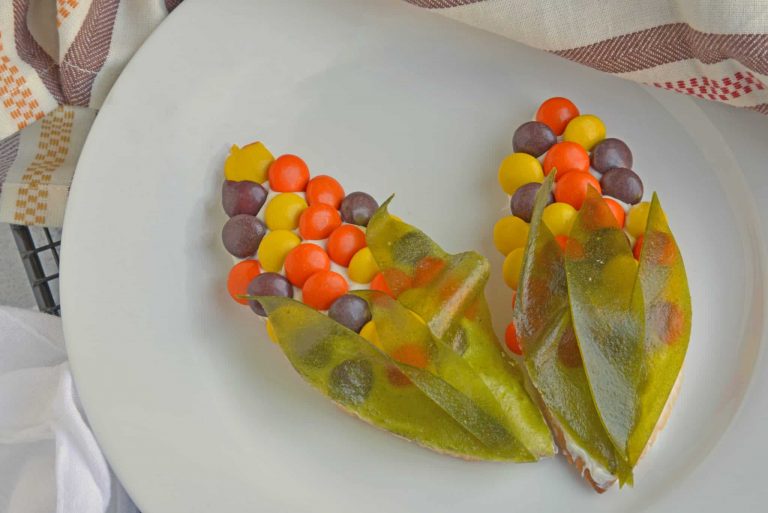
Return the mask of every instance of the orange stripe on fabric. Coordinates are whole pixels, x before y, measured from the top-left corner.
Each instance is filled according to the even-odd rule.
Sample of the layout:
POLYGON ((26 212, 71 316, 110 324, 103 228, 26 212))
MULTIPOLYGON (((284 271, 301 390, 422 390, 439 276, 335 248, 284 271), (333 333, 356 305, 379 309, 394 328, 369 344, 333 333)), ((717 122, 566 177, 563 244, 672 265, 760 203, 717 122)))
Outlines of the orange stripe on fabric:
POLYGON ((2 32, 0 32, 0 102, 16 124, 19 130, 25 127, 30 123, 43 117, 44 113, 40 108, 38 101, 34 98, 25 78, 17 66, 13 64, 9 56, 5 53, 2 39, 2 32))
POLYGON ((75 112, 60 106, 43 119, 38 144, 38 151, 34 159, 21 177, 22 184, 19 188, 14 215, 14 223, 41 225, 45 223, 45 217, 48 206, 48 191, 46 187, 51 181, 55 172, 64 162, 68 153, 75 112))
POLYGON ((56 24, 59 28, 63 22, 79 4, 79 0, 57 0, 57 15, 56 24))

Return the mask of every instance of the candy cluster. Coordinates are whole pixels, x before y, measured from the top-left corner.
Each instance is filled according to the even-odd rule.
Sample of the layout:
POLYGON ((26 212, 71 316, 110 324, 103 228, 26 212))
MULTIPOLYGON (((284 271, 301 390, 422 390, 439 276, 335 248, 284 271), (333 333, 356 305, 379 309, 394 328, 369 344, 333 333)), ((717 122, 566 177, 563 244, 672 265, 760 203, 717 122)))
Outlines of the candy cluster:
MULTIPOLYGON (((275 158, 261 142, 255 142, 241 148, 233 146, 224 166, 225 179, 222 190, 222 205, 229 218, 222 230, 222 241, 228 252, 241 261, 231 268, 227 282, 228 291, 234 300, 242 304, 249 304, 255 313, 266 317, 266 313, 258 301, 249 301, 242 296, 279 296, 297 299, 317 310, 327 311, 331 318, 368 338, 375 338, 375 328, 369 323, 371 316, 367 302, 359 297, 347 293, 352 289, 388 290, 366 241, 365 228, 379 205, 374 198, 363 192, 346 193, 340 183, 326 174, 311 178, 308 166, 300 157, 288 154, 275 158)), ((270 324, 267 320, 267 329, 274 340, 270 324)))
MULTIPOLYGON (((561 247, 565 248, 572 225, 590 187, 600 192, 619 224, 624 229, 638 259, 650 204, 642 201, 644 183, 632 169, 633 158, 629 147, 619 138, 606 138, 606 127, 599 117, 589 114, 581 114, 572 101, 561 97, 554 97, 543 102, 536 113, 535 120, 524 123, 515 132, 513 138, 513 153, 506 157, 499 166, 498 179, 501 187, 510 197, 510 215, 499 220, 493 228, 493 239, 496 247, 505 257, 502 271, 505 282, 513 291, 517 290, 535 197, 545 177, 554 171, 556 181, 553 194, 543 212, 542 219, 561 247)), ((506 345, 512 352, 521 353, 514 326, 511 322, 506 329, 506 345)))

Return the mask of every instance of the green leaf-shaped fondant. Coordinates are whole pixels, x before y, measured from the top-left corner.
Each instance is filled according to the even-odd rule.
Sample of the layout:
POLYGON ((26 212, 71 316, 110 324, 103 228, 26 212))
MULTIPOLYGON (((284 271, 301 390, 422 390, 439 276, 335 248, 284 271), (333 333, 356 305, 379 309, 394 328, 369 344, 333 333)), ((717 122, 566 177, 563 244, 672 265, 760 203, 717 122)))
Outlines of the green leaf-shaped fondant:
POLYGON ((633 466, 637 462, 658 422, 662 410, 680 370, 687 346, 690 324, 690 300, 681 256, 656 198, 653 203, 645 236, 650 241, 641 254, 639 269, 625 234, 617 224, 608 206, 597 192, 590 189, 570 233, 566 254, 566 271, 571 311, 577 339, 593 398, 603 424, 619 454, 633 466))
POLYGON ((635 420, 629 441, 628 452, 630 463, 634 464, 638 461, 657 425, 680 372, 687 350, 691 327, 691 300, 683 260, 656 194, 654 194, 651 203, 639 261, 639 268, 635 287, 641 287, 645 320, 644 341, 642 355, 641 373, 635 384, 639 415, 635 420))
POLYGON ((372 317, 377 329, 380 349, 394 360, 402 372, 417 386, 488 447, 514 451, 516 461, 532 461, 536 459, 513 435, 516 423, 508 414, 477 373, 449 346, 433 336, 423 320, 397 301, 380 292, 367 291, 356 293, 368 300, 371 307, 372 317))
POLYGON ((521 459, 521 446, 508 436, 503 427, 469 398, 438 377, 426 370, 400 364, 366 340, 316 310, 291 299, 280 297, 258 297, 267 312, 281 347, 295 369, 310 383, 345 409, 374 425, 438 451, 472 459, 517 461, 521 459))
POLYGON ((612 474, 619 476, 622 482, 631 482, 631 470, 617 453, 603 426, 594 403, 573 329, 569 304, 563 252, 550 231, 542 220, 542 213, 549 200, 554 184, 554 172, 545 181, 536 196, 517 294, 514 316, 514 321, 524 354, 524 361, 531 380, 553 421, 562 432, 569 445, 574 443, 593 461, 612 474))
POLYGON ((480 379, 501 407, 509 430, 534 458, 553 455, 554 449, 553 440, 539 409, 525 388, 523 374, 516 364, 504 354, 491 326, 490 314, 484 295, 484 288, 488 278, 489 266, 486 259, 474 252, 451 255, 443 250, 424 233, 392 216, 387 211, 387 201, 370 220, 366 236, 371 251, 397 301, 423 319, 434 337, 443 345, 452 349, 480 379))

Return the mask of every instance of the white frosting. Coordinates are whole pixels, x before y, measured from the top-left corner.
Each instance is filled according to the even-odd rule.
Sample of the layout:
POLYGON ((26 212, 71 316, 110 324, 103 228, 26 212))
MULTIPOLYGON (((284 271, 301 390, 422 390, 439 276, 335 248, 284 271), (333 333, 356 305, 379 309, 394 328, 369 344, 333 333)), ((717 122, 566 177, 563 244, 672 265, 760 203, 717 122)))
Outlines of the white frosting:
MULTIPOLYGON (((577 444, 564 430, 560 429, 566 442, 566 449, 571 455, 574 460, 581 459, 584 463, 584 470, 589 469, 591 478, 602 488, 606 488, 617 478, 603 466, 589 457, 588 453, 577 444)), ((672 388, 652 434, 638 460, 638 464, 643 459, 650 448, 655 442, 659 434, 666 424, 679 394, 683 374, 681 369, 672 388)))
POLYGON ((601 488, 605 488, 613 482, 617 477, 596 461, 591 458, 588 453, 571 438, 566 431, 561 429, 564 438, 566 443, 566 449, 574 460, 581 460, 584 464, 582 471, 582 476, 584 476, 586 470, 589 470, 592 480, 596 482, 601 488))

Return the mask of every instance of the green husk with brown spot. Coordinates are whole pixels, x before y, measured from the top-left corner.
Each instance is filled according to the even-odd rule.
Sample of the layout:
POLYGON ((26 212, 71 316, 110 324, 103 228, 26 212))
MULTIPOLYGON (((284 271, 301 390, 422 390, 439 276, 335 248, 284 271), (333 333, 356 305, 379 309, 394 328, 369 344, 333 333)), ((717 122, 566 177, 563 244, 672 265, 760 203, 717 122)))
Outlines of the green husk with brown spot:
MULTIPOLYGON (((367 422, 437 451, 469 459, 509 461, 532 461, 531 455, 507 430, 488 403, 480 404, 438 376, 443 370, 451 374, 450 381, 473 388, 473 377, 460 365, 454 368, 456 362, 445 364, 441 357, 429 368, 423 369, 402 364, 366 340, 319 312, 294 300, 280 297, 258 297, 268 314, 280 346, 293 366, 304 379, 343 408, 367 422)), ((470 394, 476 398, 484 392, 480 389, 470 394)), ((390 315, 404 315, 401 311, 390 315)))
POLYGON ((448 254, 420 230, 388 214, 388 200, 376 213, 369 222, 367 233, 368 245, 388 284, 400 304, 416 314, 423 320, 436 340, 456 353, 481 380, 502 408, 510 430, 535 459, 553 455, 554 443, 540 410, 526 389, 524 375, 514 361, 505 355, 492 329, 490 315, 484 292, 489 273, 489 265, 486 259, 475 252, 448 254))
POLYGON ((633 466, 637 463, 654 431, 682 366, 690 334, 691 313, 690 296, 681 255, 655 193, 649 213, 639 265, 635 261, 623 230, 616 223, 607 205, 597 192, 591 188, 572 229, 566 253, 566 270, 569 296, 576 334, 593 398, 602 421, 618 453, 633 466))
POLYGON ((566 437, 585 451, 589 457, 611 473, 618 476, 622 482, 632 482, 631 468, 615 449, 595 406, 574 332, 570 309, 563 252, 550 231, 542 220, 542 213, 549 200, 554 184, 555 173, 551 173, 537 193, 530 226, 529 237, 526 245, 514 312, 514 320, 524 356, 525 365, 532 383, 553 420, 566 437))

